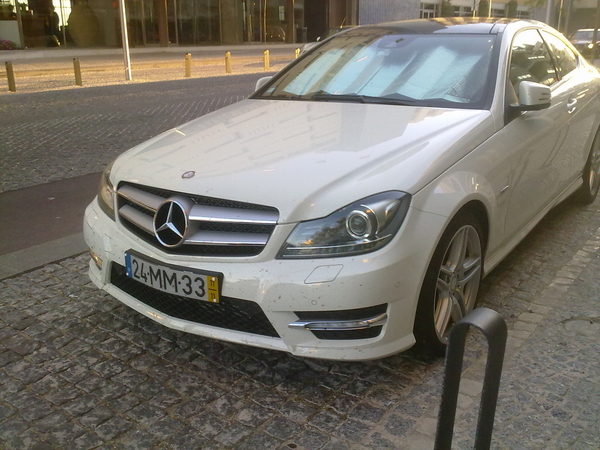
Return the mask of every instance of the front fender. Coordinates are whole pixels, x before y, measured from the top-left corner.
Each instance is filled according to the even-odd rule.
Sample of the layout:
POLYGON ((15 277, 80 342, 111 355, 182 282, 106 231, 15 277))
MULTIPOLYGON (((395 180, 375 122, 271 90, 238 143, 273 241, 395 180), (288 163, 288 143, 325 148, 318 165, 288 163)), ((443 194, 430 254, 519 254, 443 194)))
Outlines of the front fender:
POLYGON ((465 157, 434 180, 414 195, 412 205, 415 208, 425 212, 437 214, 446 217, 446 224, 466 205, 472 202, 476 202, 485 210, 488 220, 488 232, 487 251, 490 255, 501 246, 504 236, 504 225, 509 198, 508 192, 514 167, 518 160, 514 158, 511 150, 504 147, 505 133, 501 130, 471 152, 465 157))

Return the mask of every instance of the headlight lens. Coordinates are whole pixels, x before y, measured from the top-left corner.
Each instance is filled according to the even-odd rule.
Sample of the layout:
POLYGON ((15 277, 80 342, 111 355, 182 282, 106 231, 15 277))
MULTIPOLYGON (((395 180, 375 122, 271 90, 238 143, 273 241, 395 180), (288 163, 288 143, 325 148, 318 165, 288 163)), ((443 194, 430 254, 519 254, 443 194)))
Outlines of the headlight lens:
POLYGON ((391 191, 374 195, 358 201, 343 208, 324 218, 299 223, 292 232, 279 254, 279 258, 319 258, 356 255, 373 251, 382 247, 388 243, 399 229, 406 215, 411 197, 408 193, 396 191, 391 191))
POLYGON ((114 188, 109 179, 113 163, 112 161, 106 168, 103 173, 101 177, 100 186, 98 196, 98 202, 102 210, 113 220, 115 220, 114 203, 114 198, 115 192, 114 188))

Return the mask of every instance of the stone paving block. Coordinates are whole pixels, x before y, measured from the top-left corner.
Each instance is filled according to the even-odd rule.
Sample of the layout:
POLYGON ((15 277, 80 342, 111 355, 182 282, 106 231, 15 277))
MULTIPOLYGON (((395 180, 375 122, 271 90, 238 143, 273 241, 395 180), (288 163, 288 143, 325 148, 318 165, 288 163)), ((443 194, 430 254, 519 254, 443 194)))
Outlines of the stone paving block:
POLYGON ((354 442, 360 442, 366 437, 370 430, 369 426, 361 422, 353 420, 345 420, 333 433, 333 434, 347 441, 354 442))
POLYGON ((365 422, 375 424, 379 422, 385 413, 385 410, 371 405, 366 403, 362 403, 357 406, 351 413, 348 417, 365 422))
POLYGON ((95 430, 96 434, 105 441, 114 439, 116 437, 121 435, 133 427, 132 423, 119 416, 111 416, 107 421, 98 426, 95 430))
POLYGON ((79 418, 79 422, 85 427, 92 429, 94 429, 111 418, 115 415, 115 411, 107 407, 101 405, 96 407, 79 418))
POLYGON ((254 434, 237 445, 236 446, 236 450, 251 450, 262 449, 266 450, 279 448, 281 442, 275 438, 264 433, 257 433, 259 434, 254 434))
POLYGON ((184 427, 184 423, 174 418, 166 416, 162 418, 148 426, 148 431, 154 436, 160 439, 165 439, 169 437, 178 433, 178 431, 184 427))
POLYGON ((385 424, 385 430, 392 435, 398 437, 403 438, 413 428, 416 423, 414 420, 401 417, 401 416, 395 414, 390 416, 387 420, 385 424))
POLYGON ((257 427, 273 416, 274 412, 273 411, 252 403, 248 405, 240 409, 240 410, 235 417, 235 420, 247 426, 253 427, 257 427))
POLYGON ((323 410, 312 417, 308 424, 320 430, 325 432, 330 433, 342 422, 343 416, 334 411, 330 410, 323 410))
POLYGON ((155 448, 159 448, 159 441, 154 437, 150 434, 144 430, 135 430, 124 435, 119 441, 116 447, 120 450, 150 450, 155 448))
POLYGON ((209 441, 200 435, 197 430, 191 427, 188 427, 181 430, 175 435, 170 437, 167 441, 169 448, 176 450, 204 450, 209 441))
POLYGON ((238 442, 251 433, 251 428, 246 427, 240 424, 234 424, 229 426, 223 431, 217 435, 214 439, 219 443, 226 446, 235 446, 238 442))
POLYGON ((298 434, 302 431, 302 427, 294 422, 286 418, 277 416, 269 420, 265 426, 265 431, 270 435, 276 438, 283 440, 287 440, 298 434))

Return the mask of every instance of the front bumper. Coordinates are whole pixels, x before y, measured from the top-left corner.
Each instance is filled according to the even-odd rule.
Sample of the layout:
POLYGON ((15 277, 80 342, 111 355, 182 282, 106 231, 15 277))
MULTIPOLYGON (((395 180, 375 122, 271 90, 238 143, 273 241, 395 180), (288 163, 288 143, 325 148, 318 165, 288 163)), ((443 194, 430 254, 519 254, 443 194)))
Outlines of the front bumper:
MULTIPOLYGON (((256 257, 230 257, 226 258, 170 255, 136 237, 106 215, 95 200, 87 208, 84 221, 84 237, 90 249, 102 262, 102 269, 91 259, 89 276, 97 286, 140 313, 168 327, 198 335, 236 343, 289 352, 297 356, 345 360, 363 360, 381 358, 404 350, 415 344, 412 332, 415 312, 422 279, 433 249, 435 235, 443 228, 445 219, 414 210, 410 211, 399 233, 390 244, 374 253, 352 257, 309 260, 279 260, 274 257, 294 225, 281 225, 277 227, 264 251, 256 257), (253 328, 220 326, 221 322, 200 323, 196 320, 186 320, 192 315, 175 313, 146 300, 137 288, 129 288, 128 280, 117 281, 117 273, 125 264, 125 252, 132 250, 166 264, 223 273, 222 295, 225 299, 219 314, 226 315, 229 307, 257 310, 274 332, 257 332, 253 328), (330 332, 337 327, 341 333, 330 332)), ((190 307, 198 310, 197 315, 210 314, 204 302, 192 301, 190 307)), ((254 313, 248 313, 245 317, 254 317, 254 313)), ((176 297, 169 302, 180 302, 176 297)))

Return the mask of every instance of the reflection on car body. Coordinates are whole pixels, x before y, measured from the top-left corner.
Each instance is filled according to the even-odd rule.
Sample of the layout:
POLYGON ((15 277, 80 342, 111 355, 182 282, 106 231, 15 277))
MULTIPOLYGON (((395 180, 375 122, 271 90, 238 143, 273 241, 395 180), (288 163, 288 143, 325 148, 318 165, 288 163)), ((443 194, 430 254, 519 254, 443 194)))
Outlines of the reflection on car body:
POLYGON ((418 344, 442 353, 450 327, 476 305, 480 280, 507 255, 555 204, 569 197, 590 203, 597 197, 600 175, 600 76, 559 33, 539 22, 515 20, 473 20, 454 18, 391 23, 353 28, 319 43, 271 79, 261 79, 253 96, 171 130, 121 155, 105 171, 98 196, 87 209, 83 230, 92 255, 89 274, 95 284, 137 311, 169 327, 199 335, 317 358, 359 360, 385 357, 418 344))

